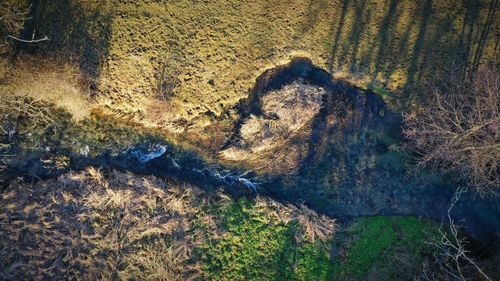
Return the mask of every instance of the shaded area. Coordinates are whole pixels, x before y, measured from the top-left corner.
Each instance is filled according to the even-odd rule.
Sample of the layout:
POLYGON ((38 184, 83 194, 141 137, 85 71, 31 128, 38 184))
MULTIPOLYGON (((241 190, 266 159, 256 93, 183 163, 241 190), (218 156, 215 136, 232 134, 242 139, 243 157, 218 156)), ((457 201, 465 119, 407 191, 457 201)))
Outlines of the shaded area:
MULTIPOLYGON (((311 124, 312 130, 307 144, 308 152, 303 157, 297 171, 293 174, 269 175, 259 189, 263 192, 268 192, 275 198, 292 201, 303 200, 311 207, 339 218, 347 219, 358 216, 381 214, 390 215, 411 215, 428 217, 440 221, 446 214, 455 186, 451 180, 444 176, 427 174, 424 170, 413 176, 407 176, 408 167, 406 156, 390 148, 403 140, 400 134, 400 117, 387 108, 383 101, 371 91, 362 91, 343 82, 332 80, 327 72, 313 65, 310 60, 303 58, 295 58, 288 64, 265 71, 257 80, 254 88, 242 106, 242 118, 251 114, 259 115, 261 98, 268 92, 300 79, 327 89, 327 93, 323 98, 323 106, 311 124)), ((463 219, 471 232, 490 237, 498 234, 500 213, 500 200, 476 200, 473 194, 467 194, 456 209, 455 218, 463 219)))
POLYGON ((369 74, 371 78, 369 83, 386 87, 405 90, 414 97, 422 94, 421 84, 427 80, 439 78, 446 79, 450 68, 456 69, 465 76, 472 76, 484 59, 495 60, 499 37, 498 21, 494 19, 499 0, 485 0, 461 1, 450 3, 429 0, 418 2, 395 0, 368 3, 362 0, 343 0, 338 6, 335 13, 337 17, 332 20, 332 34, 330 49, 329 71, 349 71, 355 75, 369 74))
POLYGON ((18 43, 17 52, 27 51, 40 56, 56 57, 60 56, 78 64, 83 72, 82 81, 94 95, 97 90, 96 78, 99 78, 102 66, 109 54, 109 42, 111 35, 111 24, 113 20, 106 3, 82 6, 78 1, 54 0, 31 0, 31 6, 30 19, 27 20, 22 34, 23 38, 29 39, 35 35, 45 35, 51 40, 37 44, 28 44, 18 43))
MULTIPOLYGON (((454 187, 443 177, 419 175, 409 178, 405 177, 406 165, 403 156, 388 147, 400 141, 399 130, 399 118, 386 107, 380 98, 370 92, 364 92, 339 81, 332 81, 327 72, 313 65, 310 60, 299 58, 288 64, 265 72, 257 81, 256 86, 241 112, 258 112, 259 97, 267 91, 300 78, 327 88, 323 107, 313 121, 311 134, 308 143, 308 151, 295 174, 281 175, 259 175, 210 163, 195 153, 168 143, 157 136, 140 133, 131 127, 109 123, 92 124, 74 128, 67 122, 68 128, 59 127, 59 131, 44 144, 52 149, 25 150, 9 167, 4 185, 21 176, 28 182, 56 176, 69 170, 80 170, 90 166, 129 171, 144 175, 155 175, 197 184, 207 190, 215 191, 220 186, 235 197, 256 195, 255 191, 282 201, 297 202, 302 201, 315 210, 346 221, 359 216, 374 215, 412 215, 426 217, 441 221, 447 210, 454 187), (50 154, 67 155, 67 167, 54 171, 43 164, 43 159, 51 159, 50 154), (161 155, 155 158, 141 157, 141 155, 161 155), (164 149, 149 146, 156 143, 161 145, 164 149)), ((458 221, 463 219, 469 233, 491 240, 500 233, 500 200, 476 200, 472 194, 466 194, 455 208, 454 218, 458 221)))

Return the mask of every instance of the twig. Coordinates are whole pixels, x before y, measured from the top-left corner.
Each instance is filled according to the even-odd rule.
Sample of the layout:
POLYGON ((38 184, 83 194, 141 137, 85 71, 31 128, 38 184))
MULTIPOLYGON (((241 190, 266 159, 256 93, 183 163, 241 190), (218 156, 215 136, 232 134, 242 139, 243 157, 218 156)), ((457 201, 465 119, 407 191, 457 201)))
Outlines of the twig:
POLYGON ((9 35, 6 37, 20 42, 27 43, 36 43, 45 41, 49 41, 50 40, 46 35, 44 38, 32 40, 27 40, 21 39, 11 35, 9 35))

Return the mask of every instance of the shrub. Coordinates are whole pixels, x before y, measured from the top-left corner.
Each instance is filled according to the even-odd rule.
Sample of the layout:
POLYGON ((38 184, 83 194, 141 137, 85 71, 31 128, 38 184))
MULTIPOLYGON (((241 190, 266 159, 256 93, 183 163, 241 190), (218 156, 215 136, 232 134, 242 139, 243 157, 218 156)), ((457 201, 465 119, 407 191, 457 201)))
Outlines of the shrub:
POLYGON ((430 90, 434 97, 432 101, 405 117, 404 126, 404 134, 407 140, 405 147, 416 154, 419 165, 447 172, 456 172, 457 178, 467 181, 481 194, 496 193, 500 184, 499 174, 500 168, 498 162, 500 155, 500 77, 498 67, 483 67, 471 80, 463 82, 457 79, 442 81, 438 84, 431 85, 430 90))

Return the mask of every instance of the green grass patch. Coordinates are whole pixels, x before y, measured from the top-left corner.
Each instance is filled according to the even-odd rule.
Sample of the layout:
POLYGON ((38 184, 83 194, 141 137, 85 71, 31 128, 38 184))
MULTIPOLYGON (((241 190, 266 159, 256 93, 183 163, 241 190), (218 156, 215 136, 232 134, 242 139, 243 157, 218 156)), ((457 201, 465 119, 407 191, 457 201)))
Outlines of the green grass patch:
POLYGON ((311 244, 307 243, 298 243, 294 238, 294 232, 296 225, 292 223, 278 223, 268 214, 255 208, 252 201, 245 199, 241 199, 219 209, 214 209, 215 215, 221 218, 222 226, 225 230, 222 236, 218 239, 214 237, 200 251, 203 262, 204 277, 210 280, 329 280, 329 274, 331 266, 326 243, 311 244))
POLYGON ((378 216, 376 217, 367 217, 358 219, 355 223, 339 233, 335 239, 335 247, 342 247, 343 254, 335 263, 333 274, 342 280, 346 279, 363 280, 367 275, 374 276, 380 276, 381 280, 407 280, 403 278, 411 277, 418 270, 418 266, 423 258, 429 247, 426 243, 437 230, 437 226, 427 221, 411 217, 388 217, 378 216))

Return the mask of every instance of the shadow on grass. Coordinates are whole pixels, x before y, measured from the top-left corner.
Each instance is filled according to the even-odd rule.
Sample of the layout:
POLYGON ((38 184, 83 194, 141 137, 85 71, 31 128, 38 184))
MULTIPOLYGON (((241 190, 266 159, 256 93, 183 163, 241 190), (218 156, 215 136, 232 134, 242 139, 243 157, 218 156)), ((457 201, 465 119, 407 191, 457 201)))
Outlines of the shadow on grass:
MULTIPOLYGON (((297 202, 301 201, 312 208, 340 219, 347 220, 357 216, 376 215, 412 215, 425 217, 440 221, 446 214, 455 185, 447 176, 420 172, 410 177, 407 173, 409 167, 405 155, 390 148, 401 141, 401 120, 399 115, 391 111, 375 93, 361 90, 342 81, 332 80, 328 72, 314 65, 307 58, 294 58, 289 63, 266 71, 257 78, 255 86, 245 103, 241 105, 242 121, 251 114, 258 116, 262 113, 262 97, 267 93, 299 79, 310 85, 321 87, 326 90, 321 108, 311 122, 311 130, 309 136, 304 138, 305 152, 301 155, 296 171, 292 173, 269 175, 259 189, 277 200, 297 202)), ((500 228, 500 223, 495 218, 500 217, 500 210, 495 207, 499 204, 499 200, 473 200, 474 195, 470 194, 461 202, 456 215, 457 220, 464 219, 471 233, 486 236, 491 235, 500 228)), ((236 126, 234 142, 240 129, 236 126)))
POLYGON ((106 12, 106 4, 104 3, 91 7, 84 7, 76 1, 58 0, 31 0, 31 18, 27 21, 22 34, 24 38, 31 38, 34 34, 45 35, 51 40, 37 44, 27 44, 19 43, 16 47, 19 52, 24 51, 37 55, 68 58, 79 65, 83 73, 82 81, 84 85, 88 86, 91 93, 97 91, 96 79, 99 77, 102 67, 109 53, 109 42, 111 35, 112 16, 106 12))
POLYGON ((496 59, 499 47, 498 25, 494 19, 498 5, 498 0, 480 0, 453 2, 448 3, 426 0, 416 5, 410 1, 398 0, 385 1, 385 4, 370 3, 363 0, 343 0, 338 6, 335 12, 336 17, 332 21, 332 37, 330 45, 329 71, 348 70, 355 74, 369 74, 373 83, 381 83, 385 86, 392 81, 407 92, 422 90, 422 84, 437 77, 446 79, 450 68, 458 69, 464 78, 472 76, 483 59, 496 59))

